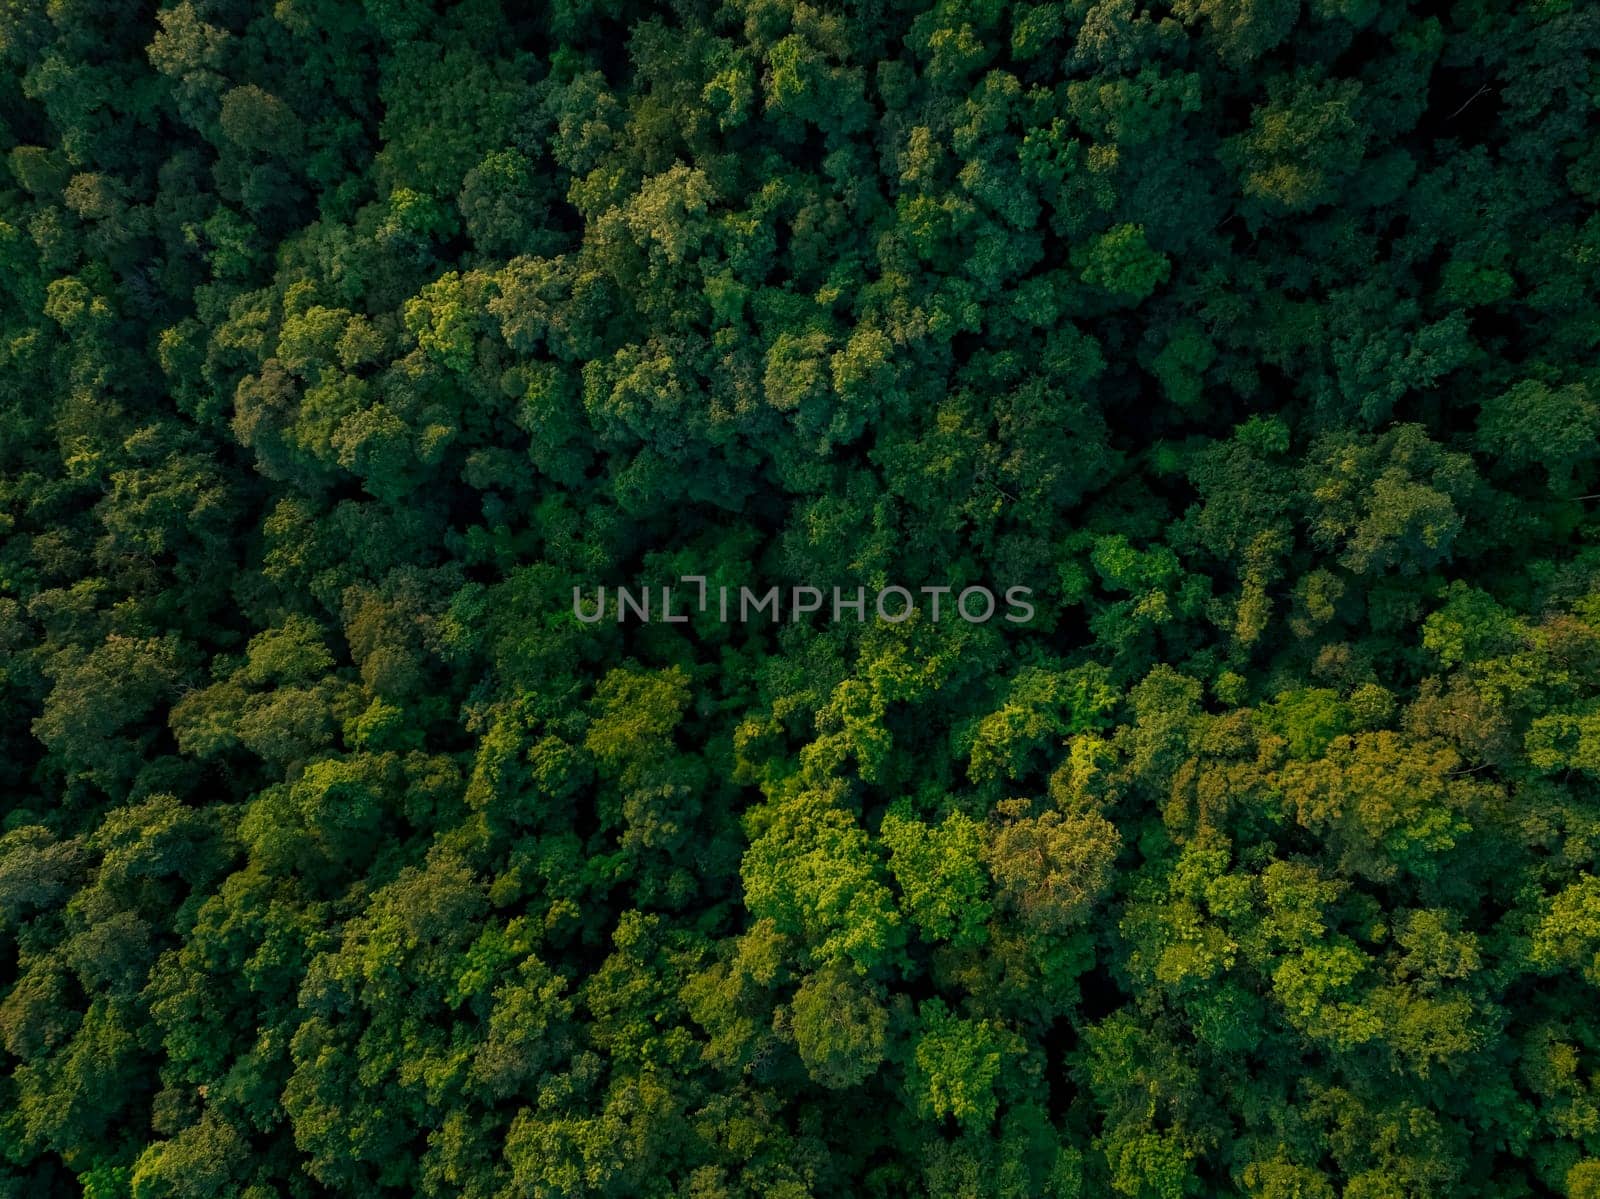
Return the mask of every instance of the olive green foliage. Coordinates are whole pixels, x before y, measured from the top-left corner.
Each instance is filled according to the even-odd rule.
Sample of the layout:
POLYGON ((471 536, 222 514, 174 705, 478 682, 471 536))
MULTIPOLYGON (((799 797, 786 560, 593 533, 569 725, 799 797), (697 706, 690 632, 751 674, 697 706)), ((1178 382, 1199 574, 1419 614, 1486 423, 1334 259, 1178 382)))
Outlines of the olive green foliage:
POLYGON ((670 0, 159 0, 14 0, 0 20, 0 1197, 936 1199, 1513 1199, 1600 1197, 1600 9, 1584 0, 670 0), (1032 588, 1031 623, 916 617, 579 624, 571 589, 672 584, 684 574, 721 586, 1032 588))

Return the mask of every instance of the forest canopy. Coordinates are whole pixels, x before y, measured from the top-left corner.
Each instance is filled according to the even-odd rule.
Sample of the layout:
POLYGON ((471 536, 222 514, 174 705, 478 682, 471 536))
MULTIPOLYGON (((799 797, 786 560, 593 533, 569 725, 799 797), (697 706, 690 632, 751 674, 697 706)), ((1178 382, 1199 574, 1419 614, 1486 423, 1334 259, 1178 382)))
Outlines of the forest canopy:
POLYGON ((488 0, 10 0, 0 13, 0 1197, 566 1199, 1187 1199, 1600 1199, 1600 7, 1583 0, 558 0, 539 6, 488 0), (582 622, 573 588, 680 585, 914 591, 911 618, 582 622), (1030 621, 933 619, 922 588, 1027 588, 1030 621))

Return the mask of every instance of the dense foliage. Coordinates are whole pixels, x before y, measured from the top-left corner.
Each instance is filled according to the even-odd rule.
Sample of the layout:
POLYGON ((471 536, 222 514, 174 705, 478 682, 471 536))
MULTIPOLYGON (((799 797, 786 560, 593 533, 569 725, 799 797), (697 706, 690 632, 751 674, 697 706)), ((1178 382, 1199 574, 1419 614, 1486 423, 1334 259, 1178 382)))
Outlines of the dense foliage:
POLYGON ((849 3, 426 0, 8 0, 0 26, 0 1195, 316 1197, 1252 1196, 1261 1199, 1600 1196, 1600 7, 1585 0, 853 0, 849 3), (686 576, 732 585, 1032 587, 1035 620, 578 622, 570 591, 686 576))

